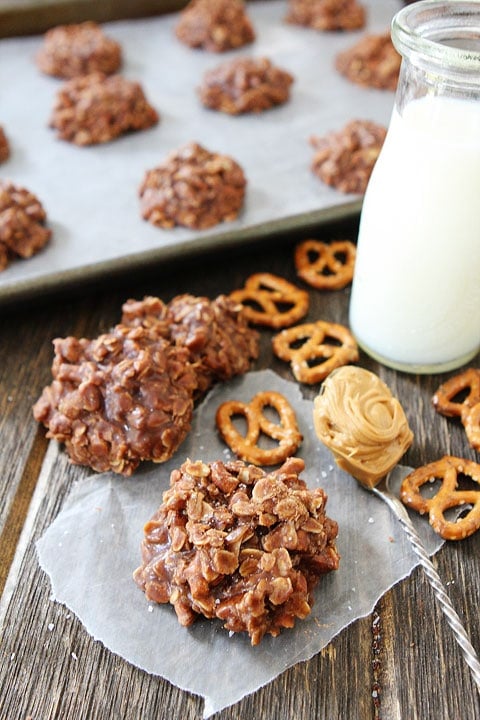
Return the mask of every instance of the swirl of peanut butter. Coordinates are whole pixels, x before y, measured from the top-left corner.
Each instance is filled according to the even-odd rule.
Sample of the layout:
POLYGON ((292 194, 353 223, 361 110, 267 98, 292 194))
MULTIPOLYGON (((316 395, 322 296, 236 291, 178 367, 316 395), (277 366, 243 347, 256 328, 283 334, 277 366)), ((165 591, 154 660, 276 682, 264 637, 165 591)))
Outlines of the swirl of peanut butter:
POLYGON ((314 401, 314 425, 317 436, 332 452, 338 465, 368 487, 373 487, 394 467, 414 440, 401 404, 378 376, 361 368, 350 366, 344 366, 331 373, 325 381, 321 391, 314 401))

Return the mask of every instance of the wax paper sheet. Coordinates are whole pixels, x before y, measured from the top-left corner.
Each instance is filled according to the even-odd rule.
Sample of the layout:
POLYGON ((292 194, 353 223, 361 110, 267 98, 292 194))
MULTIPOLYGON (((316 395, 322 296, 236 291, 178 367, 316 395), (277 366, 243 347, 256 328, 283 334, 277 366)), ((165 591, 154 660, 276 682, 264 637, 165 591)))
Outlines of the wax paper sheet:
POLYGON ((220 245, 265 237, 268 232, 341 216, 349 206, 359 209, 358 196, 345 195, 321 183, 309 169, 314 150, 309 144, 309 136, 339 129, 354 117, 369 119, 387 125, 395 97, 391 91, 370 90, 353 85, 334 70, 335 53, 352 45, 365 33, 387 31, 394 13, 401 7, 400 0, 366 0, 368 19, 366 29, 348 33, 322 33, 285 23, 286 1, 270 0, 251 3, 247 7, 258 37, 254 43, 239 50, 221 54, 193 50, 180 43, 173 33, 179 14, 105 24, 105 31, 121 43, 125 58, 122 75, 141 82, 147 97, 162 116, 159 125, 147 131, 134 133, 103 145, 79 147, 57 139, 48 124, 55 97, 63 81, 42 75, 33 60, 42 42, 42 36, 0 40, 0 121, 12 146, 11 159, 0 166, 0 175, 36 193, 46 210, 53 236, 47 248, 27 261, 16 261, 0 274, 0 301, 89 278, 97 278, 110 271, 140 267, 154 260, 184 255, 220 245), (158 229, 141 219, 137 191, 146 171, 161 162, 169 152, 190 141, 198 141, 211 151, 232 155, 243 167, 248 183, 244 209, 237 220, 200 233, 182 227, 169 230, 158 229), (269 57, 273 63, 291 72, 295 79, 289 103, 255 116, 234 117, 202 108, 196 91, 206 70, 236 56, 269 57))
MULTIPOLYGON (((268 370, 252 373, 214 388, 196 412, 192 432, 171 462, 142 471, 128 479, 106 473, 78 482, 61 512, 37 544, 40 564, 50 577, 53 598, 69 607, 81 620, 90 634, 111 650, 142 669, 165 678, 177 686, 204 697, 204 718, 209 716, 263 686, 289 667, 316 654, 341 630, 357 619, 370 613, 381 596, 398 581, 408 576, 418 562, 400 525, 386 505, 336 466, 329 451, 317 439, 313 430, 312 401, 303 399, 300 387, 268 370), (132 579, 132 573, 140 563, 140 546, 143 535, 143 525, 160 505, 162 493, 168 486, 170 472, 187 458, 209 461, 233 457, 216 433, 214 419, 217 406, 225 400, 239 398, 247 402, 256 392, 267 389, 282 392, 294 407, 304 440, 299 453, 306 463, 304 478, 310 487, 322 486, 328 494, 327 514, 339 523, 338 547, 341 557, 339 569, 323 577, 316 591, 316 601, 310 616, 276 638, 265 637, 259 646, 252 648, 247 636, 230 634, 216 621, 199 621, 188 629, 181 627, 171 606, 149 603, 132 579), (221 668, 222 682, 218 682, 218 668, 221 668)), ((430 555, 443 545, 425 520, 415 517, 414 521, 430 555)), ((398 466, 394 471, 392 486, 396 490, 409 468, 398 466)))

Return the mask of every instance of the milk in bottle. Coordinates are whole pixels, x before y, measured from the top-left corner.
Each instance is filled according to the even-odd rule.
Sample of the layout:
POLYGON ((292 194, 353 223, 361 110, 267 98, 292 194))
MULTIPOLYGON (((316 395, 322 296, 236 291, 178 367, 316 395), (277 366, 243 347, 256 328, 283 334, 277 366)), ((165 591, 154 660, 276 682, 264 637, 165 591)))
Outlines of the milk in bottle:
MULTIPOLYGON (((480 349, 480 52, 462 50, 449 45, 441 46, 438 64, 427 57, 424 68, 412 68, 408 58, 410 46, 416 38, 395 37, 396 22, 412 24, 423 6, 435 14, 440 6, 474 7, 480 19, 480 3, 421 0, 401 11, 392 24, 392 38, 405 54, 397 97, 385 142, 372 174, 363 203, 350 308, 350 326, 359 343, 368 353, 390 366, 413 372, 440 372, 468 362, 480 349), (476 78, 465 72, 469 62, 475 64, 476 78)), ((427 44, 438 45, 438 27, 434 41, 427 44)))

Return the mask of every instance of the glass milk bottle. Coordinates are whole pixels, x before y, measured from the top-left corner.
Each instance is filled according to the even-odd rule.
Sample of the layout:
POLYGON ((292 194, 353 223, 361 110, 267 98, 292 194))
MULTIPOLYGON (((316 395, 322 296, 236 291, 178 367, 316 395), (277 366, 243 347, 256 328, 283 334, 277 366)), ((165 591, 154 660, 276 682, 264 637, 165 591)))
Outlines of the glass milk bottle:
POLYGON ((384 145, 374 168, 365 196, 362 210, 350 307, 350 326, 360 346, 370 355, 386 365, 406 372, 433 373, 453 369, 470 361, 480 348, 480 2, 457 0, 421 0, 401 9, 392 21, 392 41, 403 58, 394 109, 384 145))

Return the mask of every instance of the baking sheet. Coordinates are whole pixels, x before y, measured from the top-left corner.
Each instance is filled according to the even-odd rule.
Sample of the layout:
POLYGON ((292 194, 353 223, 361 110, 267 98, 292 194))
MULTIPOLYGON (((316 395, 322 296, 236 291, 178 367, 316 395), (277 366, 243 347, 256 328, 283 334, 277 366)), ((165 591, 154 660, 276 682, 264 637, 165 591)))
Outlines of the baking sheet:
MULTIPOLYGON (((410 573, 419 562, 401 526, 385 504, 337 466, 330 451, 317 439, 313 425, 313 401, 304 399, 299 385, 268 370, 250 373, 215 387, 195 411, 192 430, 171 461, 156 466, 146 465, 128 479, 108 472, 78 481, 61 511, 37 544, 40 564, 52 581, 52 599, 67 605, 80 619, 89 633, 111 650, 141 669, 165 678, 178 687, 203 696, 205 719, 253 692, 296 663, 308 659, 325 647, 341 630, 359 618, 370 614, 382 594, 410 573), (302 476, 310 487, 322 486, 328 495, 327 515, 339 523, 337 546, 341 557, 339 569, 321 578, 316 590, 312 613, 291 630, 285 630, 276 638, 266 637, 253 649, 246 635, 226 632, 219 622, 199 619, 191 628, 180 627, 172 607, 148 602, 131 577, 141 561, 140 549, 144 524, 160 505, 163 491, 168 488, 170 473, 187 459, 209 461, 234 459, 215 430, 215 411, 222 402, 236 398, 247 400, 265 389, 281 392, 293 407, 304 439, 297 455, 307 463, 302 476)), ((425 518, 413 512, 411 519, 431 556, 444 544, 425 518)), ((401 481, 411 469, 400 465, 393 470, 390 486, 397 495, 401 481)))
POLYGON ((323 33, 285 23, 286 2, 275 0, 248 4, 248 11, 257 32, 256 42, 237 51, 215 55, 183 46, 173 34, 179 15, 108 23, 104 30, 122 44, 125 60, 122 72, 127 77, 141 82, 147 96, 162 116, 158 127, 129 135, 104 145, 80 148, 57 139, 47 123, 61 80, 40 75, 33 59, 42 42, 42 36, 0 40, 0 121, 11 144, 12 158, 0 166, 0 177, 27 188, 37 195, 47 211, 54 238, 44 250, 29 260, 15 260, 0 276, 0 302, 38 293, 81 280, 98 278, 109 272, 138 268, 153 262, 253 239, 261 240, 270 233, 352 215, 360 211, 361 197, 342 194, 324 185, 309 171, 313 152, 308 137, 339 129, 352 118, 370 119, 387 125, 393 105, 394 93, 357 87, 336 73, 333 66, 335 55, 355 42, 365 33, 385 32, 401 0, 369 0, 367 28, 352 33, 323 33), (201 232, 180 228, 161 230, 141 220, 137 192, 145 172, 163 160, 167 153, 194 139, 212 151, 232 155, 244 169, 248 182, 245 206, 238 220, 201 232), (266 56, 296 77, 288 104, 256 116, 231 117, 201 107, 196 91, 206 70, 238 55, 266 56))

